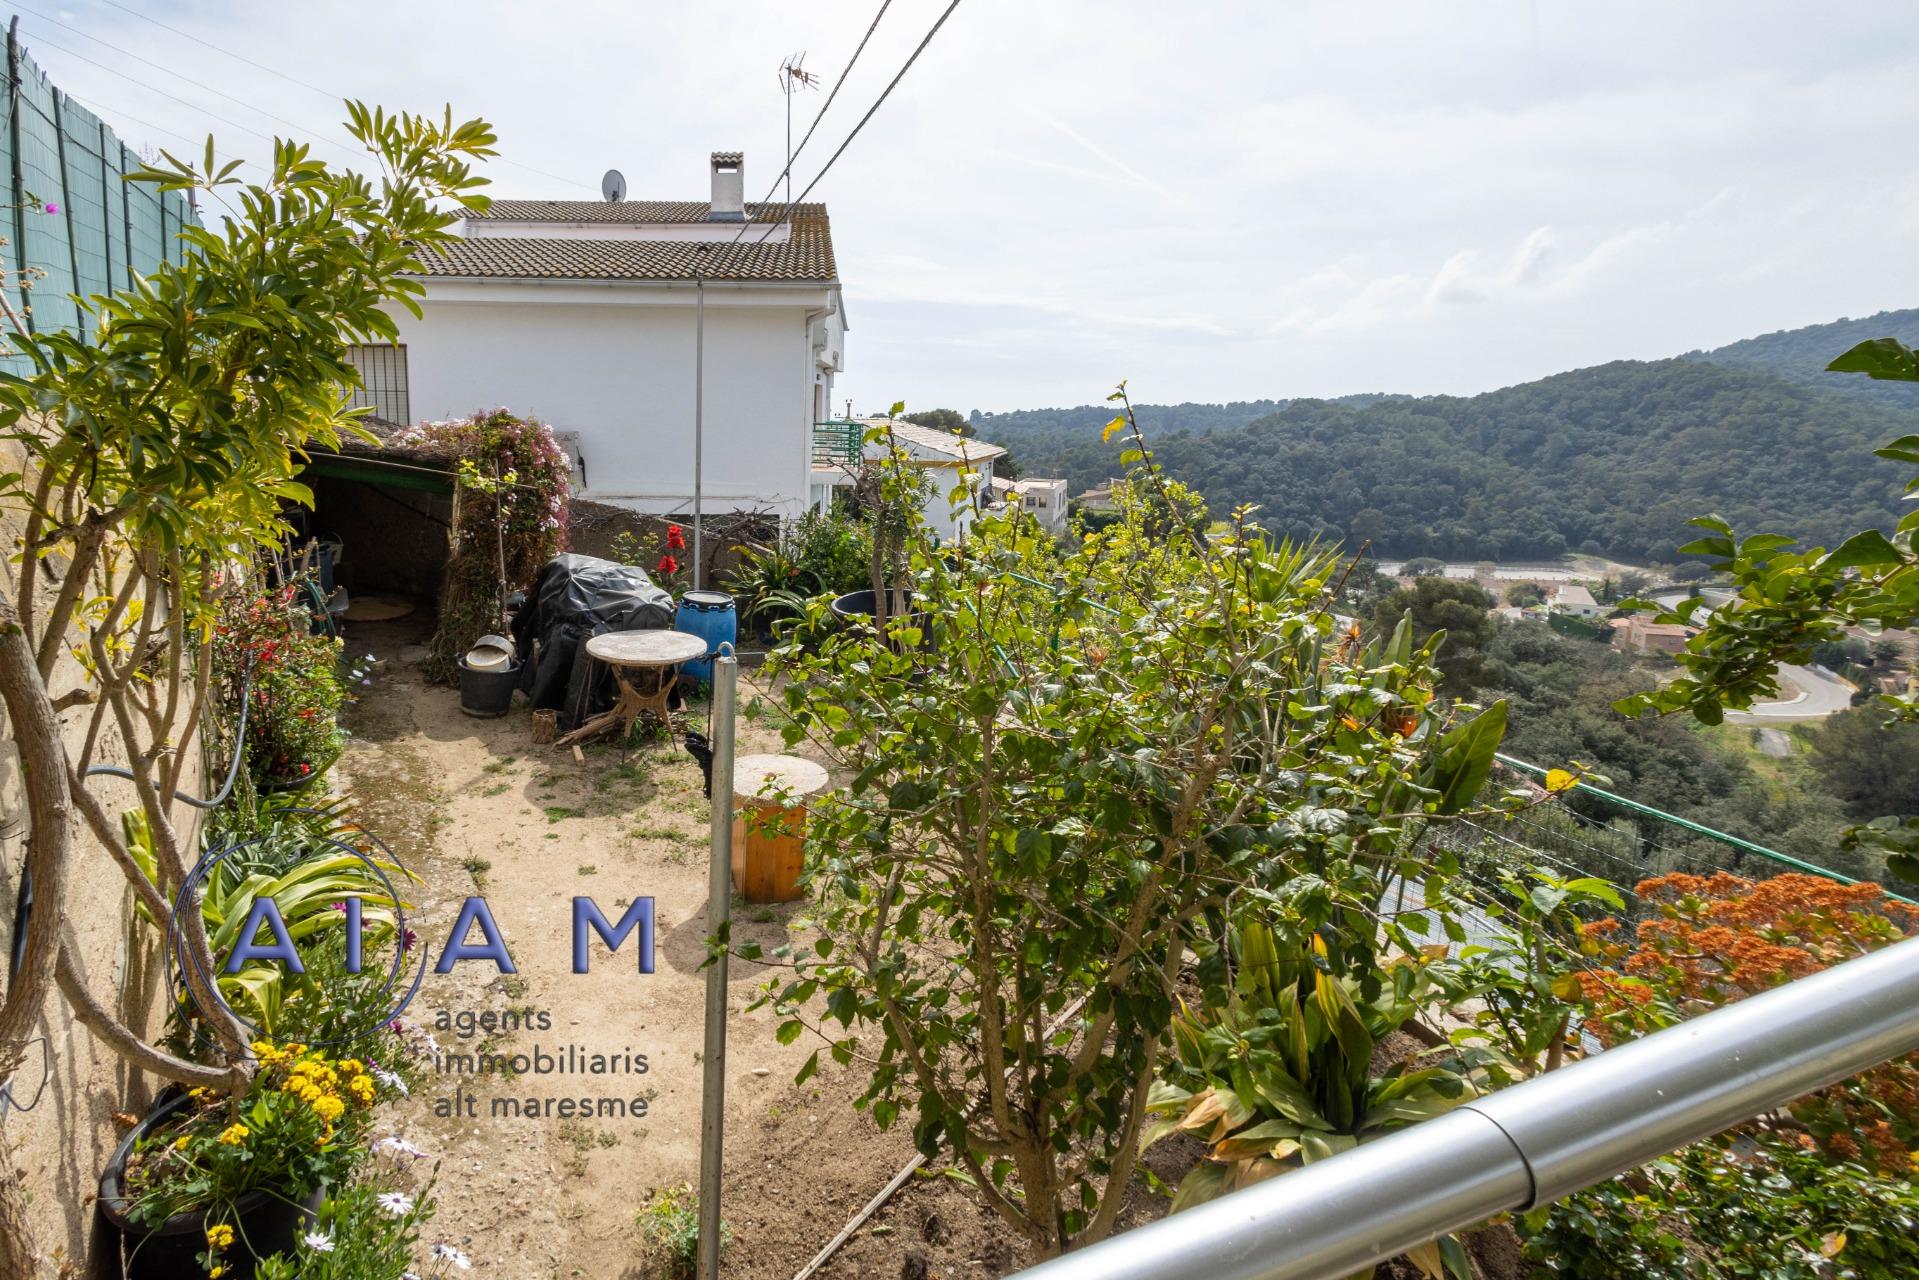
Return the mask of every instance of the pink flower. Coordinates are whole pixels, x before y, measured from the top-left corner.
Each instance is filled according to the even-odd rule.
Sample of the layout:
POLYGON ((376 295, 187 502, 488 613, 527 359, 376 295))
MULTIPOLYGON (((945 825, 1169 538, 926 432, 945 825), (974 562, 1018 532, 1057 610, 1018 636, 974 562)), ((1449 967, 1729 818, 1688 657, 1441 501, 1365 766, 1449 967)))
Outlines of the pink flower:
POLYGON ((47 202, 44 207, 45 213, 49 215, 55 215, 59 214, 60 210, 57 203, 47 202))

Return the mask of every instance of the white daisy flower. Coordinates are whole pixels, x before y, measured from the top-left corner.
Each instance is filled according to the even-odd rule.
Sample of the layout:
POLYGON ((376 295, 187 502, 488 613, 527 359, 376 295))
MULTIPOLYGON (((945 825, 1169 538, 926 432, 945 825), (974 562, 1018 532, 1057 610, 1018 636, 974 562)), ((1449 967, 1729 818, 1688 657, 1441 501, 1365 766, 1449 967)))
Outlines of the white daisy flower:
POLYGON ((410 1093, 404 1079, 396 1073, 375 1066, 371 1072, 377 1082, 381 1085, 396 1092, 401 1097, 409 1097, 410 1093))
POLYGON ((382 1139, 375 1143, 375 1150, 388 1152, 398 1156, 420 1159, 425 1158, 427 1153, 416 1145, 401 1137, 391 1136, 382 1139))
POLYGON ((306 1234, 303 1238, 304 1243, 310 1250, 320 1253, 332 1253, 336 1246, 330 1234, 315 1231, 306 1234))
POLYGON ((377 1195, 377 1205, 390 1216, 397 1217, 403 1216, 413 1209, 414 1203, 411 1197, 401 1192, 387 1192, 377 1195))
POLYGON ((448 1261, 456 1268, 460 1270, 468 1270, 471 1266, 470 1258, 458 1249, 443 1243, 435 1243, 431 1249, 431 1254, 434 1258, 448 1261))

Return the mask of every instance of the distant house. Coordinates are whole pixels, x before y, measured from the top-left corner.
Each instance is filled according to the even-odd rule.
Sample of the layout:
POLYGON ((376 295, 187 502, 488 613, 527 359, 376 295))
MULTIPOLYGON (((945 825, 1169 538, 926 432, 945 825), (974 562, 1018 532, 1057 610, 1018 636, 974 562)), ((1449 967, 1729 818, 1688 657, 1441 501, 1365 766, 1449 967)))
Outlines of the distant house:
POLYGON ((1641 613, 1610 621, 1613 632, 1613 642, 1617 647, 1644 655, 1654 653, 1673 654, 1683 651, 1687 641, 1694 633, 1692 628, 1677 624, 1663 624, 1653 621, 1654 615, 1641 613))
POLYGON ((792 517, 830 497, 814 466, 816 423, 828 418, 835 374, 842 369, 846 320, 826 209, 818 204, 746 203, 742 154, 715 151, 709 161, 708 200, 495 200, 487 211, 464 214, 452 244, 422 254, 423 316, 393 307, 399 341, 352 351, 366 388, 354 400, 396 424, 463 416, 496 405, 546 421, 574 453, 577 495, 637 511, 688 514, 695 489, 695 394, 701 397, 700 486, 704 511, 759 510, 792 517), (696 394, 696 344, 703 352, 704 377, 696 394))
POLYGON ((1068 527, 1068 508, 1067 481, 1062 478, 1023 478, 1012 483, 1008 499, 1032 516, 1040 525, 1055 535, 1065 534, 1068 527))
POLYGON ((1551 603, 1554 611, 1585 619, 1599 619, 1605 612, 1585 586, 1576 584, 1561 584, 1555 590, 1551 603))
POLYGON ((1072 506, 1079 511, 1103 513, 1117 510, 1112 494, 1113 490, 1121 481, 1117 479, 1109 479, 1105 484, 1090 488, 1072 500, 1072 506))
POLYGON ((883 457, 884 443, 864 443, 864 436, 875 427, 890 427, 893 440, 904 450, 911 464, 932 476, 932 491, 921 509, 928 526, 943 540, 960 537, 982 509, 994 501, 993 463, 1007 452, 1003 447, 949 431, 882 417, 866 417, 820 423, 819 436, 835 433, 827 446, 816 448, 813 466, 814 485, 831 489, 853 485, 860 461, 883 457), (963 472, 972 472, 973 501, 956 509, 950 497, 963 472))

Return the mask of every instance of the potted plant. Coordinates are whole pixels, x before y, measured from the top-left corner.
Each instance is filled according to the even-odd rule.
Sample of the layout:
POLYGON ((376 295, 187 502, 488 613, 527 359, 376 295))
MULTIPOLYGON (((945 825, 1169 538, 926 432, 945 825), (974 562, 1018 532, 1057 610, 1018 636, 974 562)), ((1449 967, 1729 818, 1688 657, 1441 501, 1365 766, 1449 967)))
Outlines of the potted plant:
POLYGON ((110 1159, 100 1184, 101 1211, 125 1237, 129 1280, 157 1280, 195 1274, 246 1280, 258 1259, 291 1248, 298 1232, 310 1222, 326 1186, 342 1183, 360 1161, 371 1110, 399 1081, 392 1072, 358 1059, 334 1059, 301 1043, 254 1043, 262 1067, 248 1091, 236 1098, 201 1087, 172 1096, 130 1132, 110 1159))

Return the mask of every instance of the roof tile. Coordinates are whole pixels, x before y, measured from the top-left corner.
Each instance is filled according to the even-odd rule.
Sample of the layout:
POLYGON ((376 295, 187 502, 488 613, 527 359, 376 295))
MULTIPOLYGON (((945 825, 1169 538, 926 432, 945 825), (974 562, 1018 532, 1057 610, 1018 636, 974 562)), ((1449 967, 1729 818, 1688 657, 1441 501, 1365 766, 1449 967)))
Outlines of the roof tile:
MULTIPOLYGON (((751 230, 736 241, 600 240, 491 235, 464 238, 420 252, 421 276, 454 278, 684 280, 827 282, 838 279, 825 206, 803 203, 793 207, 791 236, 784 242, 760 242, 751 230)), ((469 215, 477 220, 507 222, 592 222, 633 225, 705 222, 708 206, 705 202, 626 201, 612 202, 496 200, 485 215, 469 215)), ((774 204, 749 205, 750 223, 772 224, 785 206, 774 204)))

